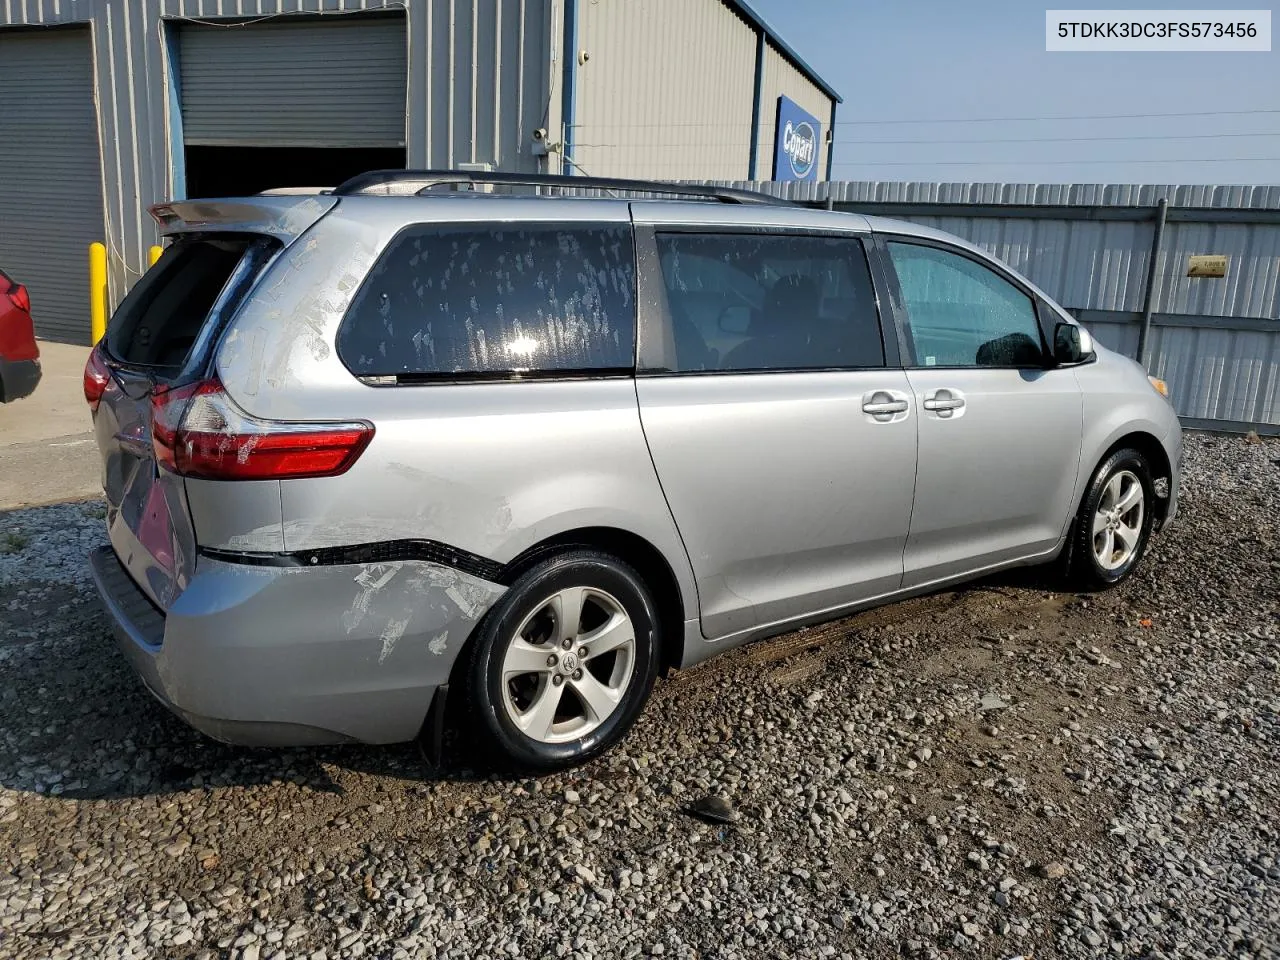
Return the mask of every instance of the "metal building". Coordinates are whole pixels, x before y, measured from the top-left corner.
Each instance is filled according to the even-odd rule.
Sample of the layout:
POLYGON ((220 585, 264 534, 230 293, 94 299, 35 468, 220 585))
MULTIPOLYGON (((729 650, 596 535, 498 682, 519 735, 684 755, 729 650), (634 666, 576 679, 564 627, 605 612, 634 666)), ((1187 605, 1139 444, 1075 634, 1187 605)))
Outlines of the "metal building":
POLYGON ((784 97, 806 139, 797 148, 801 164, 779 176, 825 177, 831 162, 827 140, 839 96, 742 0, 0 0, 0 112, 10 133, 0 141, 0 266, 30 287, 40 336, 83 343, 89 337, 87 247, 96 240, 108 246, 110 300, 115 303, 141 273, 157 234, 145 208, 162 199, 251 193, 277 186, 324 186, 371 167, 477 167, 673 179, 771 177, 776 149, 774 122, 784 97))

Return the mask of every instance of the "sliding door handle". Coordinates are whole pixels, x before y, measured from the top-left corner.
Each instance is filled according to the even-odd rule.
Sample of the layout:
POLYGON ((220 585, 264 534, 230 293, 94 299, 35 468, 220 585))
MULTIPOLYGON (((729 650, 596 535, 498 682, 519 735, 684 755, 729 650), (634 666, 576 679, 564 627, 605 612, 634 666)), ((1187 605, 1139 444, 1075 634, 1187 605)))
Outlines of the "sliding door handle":
POLYGON ((867 402, 863 404, 862 408, 864 412, 872 415, 901 413, 907 411, 909 406, 906 400, 890 400, 888 401, 877 401, 867 402))
POLYGON ((862 398, 861 409, 877 423, 893 423, 904 419, 909 415, 910 403, 907 394, 898 391, 881 389, 864 394, 862 398))

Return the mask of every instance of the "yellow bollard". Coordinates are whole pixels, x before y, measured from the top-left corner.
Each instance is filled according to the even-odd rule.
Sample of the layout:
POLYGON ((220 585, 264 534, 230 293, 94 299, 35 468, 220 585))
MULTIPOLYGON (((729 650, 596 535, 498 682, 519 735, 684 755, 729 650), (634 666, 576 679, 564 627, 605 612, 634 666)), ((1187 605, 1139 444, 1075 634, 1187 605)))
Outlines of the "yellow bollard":
POLYGON ((89 255, 91 341, 95 346, 105 334, 107 314, 107 250, 103 243, 95 242, 90 244, 89 255))
POLYGON ((159 260, 163 253, 164 248, 159 245, 154 245, 149 248, 149 265, 152 266, 159 260))

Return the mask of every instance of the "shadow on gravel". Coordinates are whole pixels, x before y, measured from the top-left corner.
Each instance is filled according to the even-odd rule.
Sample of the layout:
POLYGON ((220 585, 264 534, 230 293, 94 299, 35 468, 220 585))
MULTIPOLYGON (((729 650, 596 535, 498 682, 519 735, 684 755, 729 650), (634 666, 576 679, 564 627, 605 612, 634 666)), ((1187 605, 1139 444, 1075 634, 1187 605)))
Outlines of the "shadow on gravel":
MULTIPOLYGON (((472 756, 466 743, 447 742, 444 764, 435 767, 419 742, 386 747, 360 746, 284 749, 253 749, 223 745, 189 728, 149 695, 118 650, 93 596, 63 585, 26 583, 21 590, 0 586, 0 610, 8 610, 0 636, 0 788, 73 800, 96 800, 163 795, 195 789, 292 783, 312 792, 343 795, 342 772, 354 772, 419 784, 483 780, 487 772, 468 769, 472 756)), ((954 597, 1029 589, 1052 589, 1052 579, 1044 569, 1026 569, 1001 573, 950 594, 954 597)), ((787 646, 786 635, 766 643, 787 646)), ((856 617, 848 629, 859 629, 856 617)))
POLYGON ((96 800, 166 794, 193 789, 291 782, 317 793, 342 794, 341 772, 349 771, 425 784, 441 780, 471 780, 479 777, 450 757, 439 770, 417 742, 388 747, 352 746, 286 749, 253 749, 223 745, 189 728, 150 695, 121 655, 94 598, 63 584, 26 583, 21 590, 0 586, 0 771, 0 788, 73 800, 96 800))

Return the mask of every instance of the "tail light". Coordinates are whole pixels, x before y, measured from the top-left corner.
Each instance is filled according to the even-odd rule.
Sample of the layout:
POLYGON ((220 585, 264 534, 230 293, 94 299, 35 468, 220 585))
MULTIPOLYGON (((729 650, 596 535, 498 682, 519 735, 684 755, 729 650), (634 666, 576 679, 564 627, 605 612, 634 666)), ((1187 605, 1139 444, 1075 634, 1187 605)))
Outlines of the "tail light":
POLYGON ((341 475, 353 465, 373 437, 373 425, 361 421, 345 423, 268 421, 252 417, 235 405, 217 379, 155 392, 152 398, 152 437, 156 461, 178 475, 219 480, 292 479, 341 475))
POLYGON ((12 303, 20 310, 26 313, 30 312, 31 305, 29 293, 26 287, 20 284, 14 283, 12 287, 7 291, 7 295, 12 303))
POLYGON ((85 399, 92 411, 96 412, 102 397, 111 381, 111 373, 102 355, 101 345, 93 347, 86 364, 83 376, 83 390, 85 399))

